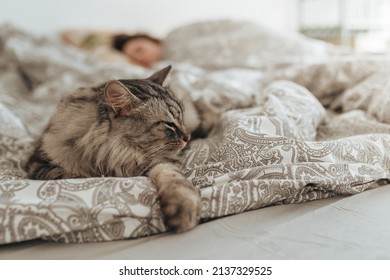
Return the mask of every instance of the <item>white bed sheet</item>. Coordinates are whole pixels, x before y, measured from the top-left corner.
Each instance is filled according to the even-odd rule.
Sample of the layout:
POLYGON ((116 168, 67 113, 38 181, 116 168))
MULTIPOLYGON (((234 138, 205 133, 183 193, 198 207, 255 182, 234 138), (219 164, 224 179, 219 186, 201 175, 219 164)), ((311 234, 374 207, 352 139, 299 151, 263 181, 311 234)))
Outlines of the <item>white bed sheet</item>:
POLYGON ((65 244, 41 241, 33 241, 0 246, 0 259, 161 259, 390 259, 390 213, 389 209, 390 193, 390 185, 386 185, 351 196, 331 198, 299 204, 274 206, 244 213, 208 222, 200 225, 192 231, 182 234, 167 233, 139 239, 110 242, 75 244, 65 244))

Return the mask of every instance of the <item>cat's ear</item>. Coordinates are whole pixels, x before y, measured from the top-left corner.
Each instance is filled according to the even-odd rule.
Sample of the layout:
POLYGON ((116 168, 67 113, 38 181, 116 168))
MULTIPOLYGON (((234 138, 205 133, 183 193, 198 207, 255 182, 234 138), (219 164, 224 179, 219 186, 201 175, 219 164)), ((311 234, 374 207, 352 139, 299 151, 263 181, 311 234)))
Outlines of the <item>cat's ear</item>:
POLYGON ((166 79, 168 75, 171 70, 172 66, 170 65, 155 73, 146 79, 149 80, 150 80, 162 86, 165 86, 164 82, 166 79))
POLYGON ((131 110, 139 106, 141 102, 141 100, 129 91, 121 82, 113 80, 107 83, 104 90, 104 93, 106 104, 111 107, 114 112, 119 115, 129 115, 131 110))

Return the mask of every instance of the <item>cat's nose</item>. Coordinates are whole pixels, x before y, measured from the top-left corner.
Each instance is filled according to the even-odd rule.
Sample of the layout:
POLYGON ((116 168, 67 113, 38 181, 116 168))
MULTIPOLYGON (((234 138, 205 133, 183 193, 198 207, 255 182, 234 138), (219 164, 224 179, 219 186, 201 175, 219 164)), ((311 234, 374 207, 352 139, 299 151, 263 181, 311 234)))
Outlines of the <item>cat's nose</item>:
POLYGON ((188 142, 189 142, 189 141, 191 137, 189 133, 185 130, 183 131, 182 132, 182 137, 183 141, 188 142))

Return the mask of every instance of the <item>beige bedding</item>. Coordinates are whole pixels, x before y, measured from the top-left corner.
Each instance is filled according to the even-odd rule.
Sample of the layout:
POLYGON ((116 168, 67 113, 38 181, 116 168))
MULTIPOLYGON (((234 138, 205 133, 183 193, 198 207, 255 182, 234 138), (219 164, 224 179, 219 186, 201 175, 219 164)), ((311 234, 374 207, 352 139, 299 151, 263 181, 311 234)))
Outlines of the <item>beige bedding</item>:
MULTIPOLYGON (((171 83, 172 89, 197 101, 201 100, 207 109, 224 113, 207 139, 193 140, 184 156, 182 167, 188 179, 201 190, 202 203, 201 217, 204 221, 272 205, 298 203, 341 195, 352 195, 385 183, 389 178, 390 128, 385 110, 388 93, 386 69, 389 61, 369 58, 352 57, 348 59, 305 66, 295 65, 271 72, 264 73, 257 70, 229 68, 212 71, 186 64, 175 63, 171 83), (327 106, 367 110, 336 114, 325 110, 321 102, 327 106), (377 96, 383 96, 385 102, 378 102, 377 96)), ((105 241, 139 237, 166 232, 153 184, 145 177, 123 178, 96 178, 50 181, 33 181, 27 179, 21 165, 29 150, 33 139, 43 127, 61 95, 78 86, 113 78, 132 78, 146 76, 149 72, 133 66, 125 68, 99 62, 84 54, 43 38, 35 38, 13 28, 3 26, 0 31, 0 244, 11 243, 40 238, 66 242, 105 241)))
POLYGON ((137 260, 273 260, 338 260, 342 259, 347 260, 390 259, 389 225, 390 213, 388 209, 388 202, 390 198, 390 184, 351 196, 340 196, 297 204, 285 204, 253 210, 203 223, 194 229, 183 234, 171 234, 167 233, 129 240, 122 240, 114 242, 108 242, 69 244, 36 240, 25 242, 2 245, 0 249, 0 259, 17 259, 62 260, 66 259, 137 260))

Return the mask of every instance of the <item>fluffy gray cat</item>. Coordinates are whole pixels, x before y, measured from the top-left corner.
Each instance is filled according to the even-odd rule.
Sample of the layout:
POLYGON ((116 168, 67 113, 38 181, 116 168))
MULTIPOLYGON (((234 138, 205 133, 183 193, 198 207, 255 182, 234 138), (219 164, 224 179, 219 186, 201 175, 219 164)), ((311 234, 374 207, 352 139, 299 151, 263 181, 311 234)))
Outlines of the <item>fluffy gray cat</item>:
POLYGON ((123 80, 112 80, 96 87, 82 88, 64 97, 59 104, 56 112, 51 118, 47 127, 37 142, 35 150, 25 165, 29 178, 46 180, 68 178, 111 176, 126 177, 148 175, 155 185, 167 226, 179 232, 185 231, 195 226, 199 221, 200 203, 199 191, 184 176, 177 166, 181 152, 191 138, 184 125, 183 116, 183 108, 170 89, 162 86, 171 68, 170 66, 145 79, 123 80))

